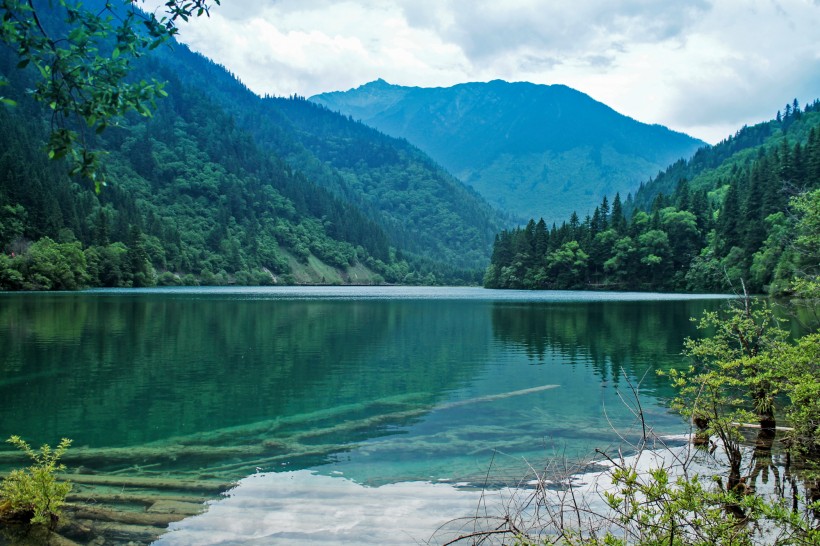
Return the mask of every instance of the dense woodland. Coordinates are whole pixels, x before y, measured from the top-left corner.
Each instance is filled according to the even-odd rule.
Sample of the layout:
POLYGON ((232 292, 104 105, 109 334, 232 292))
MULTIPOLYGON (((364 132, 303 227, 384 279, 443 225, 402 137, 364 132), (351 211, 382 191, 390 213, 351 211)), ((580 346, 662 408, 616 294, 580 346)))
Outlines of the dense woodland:
MULTIPOLYGON (((156 101, 149 117, 129 113, 98 134, 89 130, 81 138, 92 149, 105 151, 98 174, 107 182, 99 189, 87 178, 69 176, 66 162, 49 160, 45 151, 51 128, 48 109, 27 97, 36 75, 31 69, 19 70, 13 50, 0 50, 0 69, 9 81, 2 94, 17 104, 0 106, 0 289, 75 289, 85 287, 130 287, 183 284, 362 283, 478 283, 490 252, 493 234, 502 226, 499 215, 482 200, 405 141, 396 140, 300 98, 259 98, 221 67, 177 44, 172 48, 161 47, 133 64, 131 80, 163 80, 166 97, 156 101)), ((59 19, 43 23, 59 26, 59 19)))
POLYGON ((532 220, 524 227, 503 231, 496 238, 491 263, 485 275, 485 286, 496 288, 557 289, 582 289, 589 288, 708 292, 741 289, 741 280, 751 292, 781 292, 787 289, 788 281, 809 263, 818 263, 817 257, 793 247, 800 215, 794 210, 795 198, 820 186, 820 102, 816 101, 802 109, 796 100, 772 121, 741 129, 737 134, 713 147, 702 148, 692 159, 675 163, 624 201, 616 194, 611 202, 606 198, 582 220, 576 212, 559 226, 532 220))

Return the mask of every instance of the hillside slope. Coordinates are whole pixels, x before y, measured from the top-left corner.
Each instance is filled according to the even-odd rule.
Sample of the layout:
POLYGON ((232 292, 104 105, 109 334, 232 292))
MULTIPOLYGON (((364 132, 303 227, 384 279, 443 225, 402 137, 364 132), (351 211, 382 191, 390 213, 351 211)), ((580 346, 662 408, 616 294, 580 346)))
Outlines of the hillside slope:
POLYGON ((165 81, 168 97, 158 102, 152 118, 129 116, 99 135, 85 135, 89 146, 107 152, 101 172, 109 183, 97 194, 89 181, 69 178, 64 164, 47 160, 43 148, 48 135, 48 112, 30 100, 25 90, 33 86, 33 72, 17 69, 13 51, 0 51, 0 68, 10 81, 3 94, 17 101, 17 107, 0 109, 0 288, 75 288, 81 286, 135 286, 159 283, 380 282, 475 282, 470 272, 487 264, 493 234, 502 226, 500 216, 476 194, 411 145, 301 99, 264 98, 254 95, 226 70, 177 43, 173 49, 161 48, 139 60, 132 77, 165 81))
POLYGON ((168 70, 166 77, 177 78, 194 87, 208 89, 209 97, 231 115, 237 126, 248 132, 261 149, 273 153, 339 199, 357 208, 387 233, 392 246, 423 260, 438 262, 440 267, 483 268, 487 262, 494 234, 511 220, 495 210, 476 192, 448 173, 417 148, 404 140, 388 136, 361 123, 298 97, 258 97, 247 89, 223 68, 183 46, 177 46, 175 51, 159 51, 159 59, 168 70))

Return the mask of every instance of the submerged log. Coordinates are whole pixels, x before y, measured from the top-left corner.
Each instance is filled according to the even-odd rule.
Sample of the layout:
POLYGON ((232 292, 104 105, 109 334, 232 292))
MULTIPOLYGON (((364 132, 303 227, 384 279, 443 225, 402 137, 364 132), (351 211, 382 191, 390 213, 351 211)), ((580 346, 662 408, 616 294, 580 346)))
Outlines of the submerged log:
POLYGON ((131 525, 145 526, 165 528, 171 523, 183 519, 187 514, 160 512, 146 512, 122 510, 114 510, 97 506, 81 505, 66 505, 66 512, 68 512, 75 518, 79 520, 88 520, 100 522, 113 522, 131 525))
POLYGON ((180 515, 185 517, 199 514, 205 511, 208 507, 203 503, 194 503, 177 501, 161 499, 152 504, 147 510, 148 513, 155 513, 180 515))
POLYGON ((95 535, 103 537, 105 540, 104 544, 148 545, 158 539, 160 535, 164 534, 166 530, 160 527, 124 524, 117 522, 101 522, 88 520, 84 522, 92 526, 94 531, 95 535))
POLYGON ((194 491, 209 494, 219 494, 233 487, 236 483, 232 482, 209 480, 198 480, 180 479, 171 477, 163 478, 152 478, 117 476, 78 474, 61 475, 62 478, 74 483, 99 486, 110 486, 119 488, 128 487, 147 489, 181 491, 194 491))
POLYGON ((202 504, 208 500, 209 497, 191 496, 126 493, 107 494, 94 490, 85 490, 78 492, 73 492, 68 495, 66 499, 68 502, 77 503, 91 502, 109 505, 126 505, 131 504, 149 507, 157 503, 159 498, 163 501, 202 504))

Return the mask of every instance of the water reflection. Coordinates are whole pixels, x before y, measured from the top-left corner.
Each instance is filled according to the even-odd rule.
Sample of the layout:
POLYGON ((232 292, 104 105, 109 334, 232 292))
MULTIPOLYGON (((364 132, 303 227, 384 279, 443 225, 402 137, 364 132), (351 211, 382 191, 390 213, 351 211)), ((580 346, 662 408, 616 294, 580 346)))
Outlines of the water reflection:
POLYGON ((671 303, 663 301, 623 302, 591 302, 584 304, 500 303, 493 306, 492 321, 494 336, 504 344, 521 347, 532 364, 541 364, 558 354, 568 365, 587 360, 594 373, 602 381, 610 381, 617 385, 623 380, 624 374, 659 396, 669 396, 668 380, 660 378, 654 371, 681 364, 680 355, 684 338, 698 335, 690 319, 724 304, 721 300, 691 300, 671 303))
MULTIPOLYGON (((622 432, 634 424, 634 417, 618 398, 625 377, 639 384, 642 407, 658 430, 676 432, 684 425, 663 406, 670 389, 653 370, 680 364, 681 341, 695 332, 688 318, 722 305, 722 300, 612 294, 491 292, 474 289, 289 289, 270 290, 232 289, 0 295, 0 437, 18 434, 35 444, 71 437, 75 442, 66 459, 81 498, 123 497, 138 489, 140 498, 177 489, 176 495, 226 490, 226 484, 261 471, 295 472, 309 491, 316 473, 341 476, 359 486, 380 486, 418 481, 485 484, 490 469, 493 486, 512 485, 534 465, 551 456, 576 457, 618 441, 614 428, 622 432)), ((1 446, 0 468, 19 464, 19 458, 1 446)), ((321 498, 323 477, 313 498, 321 498)))
POLYGON ((320 412, 353 405, 345 418, 354 418, 355 408, 399 395, 416 394, 419 402, 429 405, 470 378, 486 356, 488 326, 486 313, 464 313, 455 318, 449 304, 437 302, 335 301, 290 301, 235 299, 229 293, 220 298, 164 298, 160 296, 53 297, 47 296, 5 298, 0 313, 3 351, 0 396, 4 407, 0 435, 27 434, 35 443, 66 435, 75 439, 75 445, 102 446, 137 445, 166 438, 194 434, 265 420, 320 412))

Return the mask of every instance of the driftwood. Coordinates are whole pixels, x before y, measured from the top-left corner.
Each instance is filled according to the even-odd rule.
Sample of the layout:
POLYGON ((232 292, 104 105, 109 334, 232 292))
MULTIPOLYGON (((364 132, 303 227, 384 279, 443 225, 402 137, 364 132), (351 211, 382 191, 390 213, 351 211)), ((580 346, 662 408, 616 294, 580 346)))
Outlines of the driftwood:
MULTIPOLYGON (((747 423, 731 423, 732 425, 740 428, 757 429, 761 428, 761 424, 747 423)), ((774 427, 776 431, 786 431, 786 432, 795 430, 791 427, 778 426, 774 427)))
POLYGON ((105 538, 105 543, 136 545, 148 545, 155 541, 159 536, 165 532, 164 528, 153 526, 137 525, 125 524, 117 522, 93 521, 88 520, 87 522, 92 525, 96 536, 101 536, 105 538))
POLYGON ((177 514, 185 517, 199 514, 206 510, 205 503, 194 503, 161 499, 152 504, 147 510, 148 513, 177 514))

